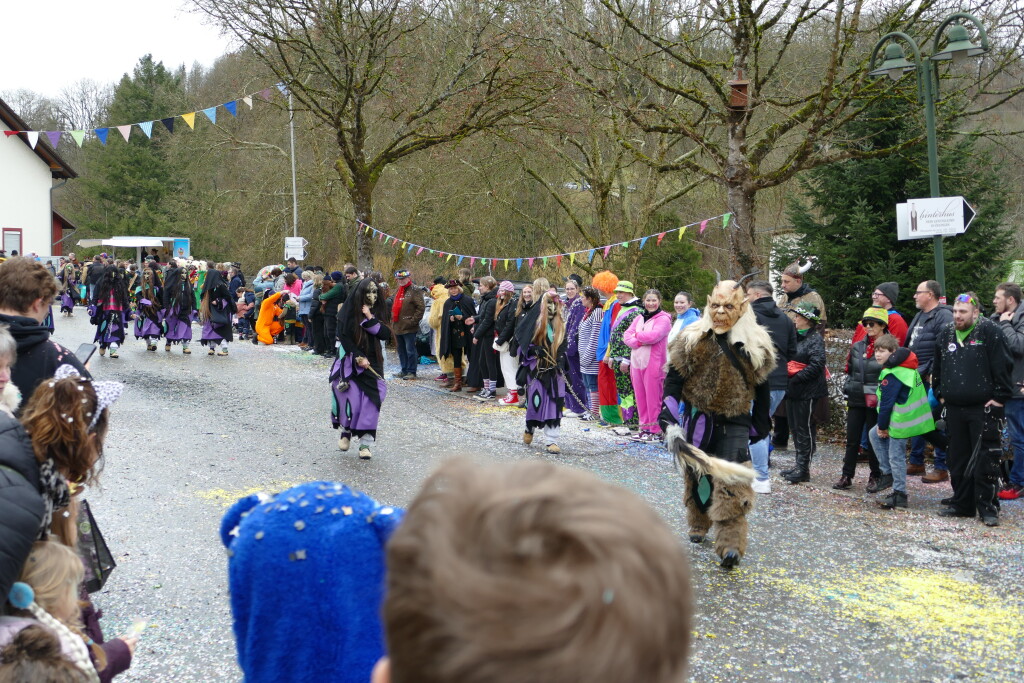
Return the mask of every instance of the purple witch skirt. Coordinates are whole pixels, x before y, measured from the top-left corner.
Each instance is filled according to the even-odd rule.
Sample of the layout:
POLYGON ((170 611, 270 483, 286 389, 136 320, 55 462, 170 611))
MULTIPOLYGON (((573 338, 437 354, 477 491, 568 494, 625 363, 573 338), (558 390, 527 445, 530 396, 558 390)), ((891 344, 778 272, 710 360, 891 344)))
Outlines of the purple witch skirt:
POLYGON ((164 321, 163 328, 167 343, 190 342, 192 338, 191 319, 183 320, 179 317, 177 308, 164 311, 164 321))
POLYGON ((531 376, 526 389, 526 424, 529 431, 537 427, 550 426, 559 426, 564 405, 565 389, 565 383, 560 373, 555 377, 553 390, 543 382, 531 376))
POLYGON ((94 342, 107 346, 113 343, 122 344, 125 339, 125 315, 124 311, 118 310, 112 311, 104 312, 98 324, 94 339, 94 342))
POLYGON ((230 325, 224 326, 214 326, 210 321, 206 321, 203 325, 201 336, 201 345, 215 346, 225 339, 231 341, 232 334, 230 325))
POLYGON ((368 434, 375 438, 380 415, 380 409, 387 392, 386 383, 371 372, 354 366, 354 358, 350 354, 335 360, 329 376, 332 393, 332 405, 331 416, 332 428, 341 429, 344 434, 357 437, 368 434), (367 390, 375 386, 379 399, 379 404, 373 401, 367 390))
POLYGON ((137 339, 143 339, 152 340, 159 339, 163 333, 162 327, 150 318, 144 315, 139 314, 134 323, 134 334, 137 339))
POLYGON ((60 297, 61 301, 60 312, 65 313, 69 313, 73 312, 75 302, 72 296, 65 290, 60 297))

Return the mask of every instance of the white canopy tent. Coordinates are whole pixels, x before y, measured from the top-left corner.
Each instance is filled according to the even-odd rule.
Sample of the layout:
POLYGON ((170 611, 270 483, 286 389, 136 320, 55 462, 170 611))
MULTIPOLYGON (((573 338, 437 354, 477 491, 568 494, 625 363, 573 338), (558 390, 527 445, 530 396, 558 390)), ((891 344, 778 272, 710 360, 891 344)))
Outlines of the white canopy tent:
POLYGON ((134 248, 136 252, 136 262, 141 263, 143 249, 160 248, 161 253, 172 254, 175 240, 183 238, 144 236, 114 236, 106 239, 82 239, 76 242, 77 246, 88 248, 103 246, 109 247, 113 250, 120 248, 134 248))

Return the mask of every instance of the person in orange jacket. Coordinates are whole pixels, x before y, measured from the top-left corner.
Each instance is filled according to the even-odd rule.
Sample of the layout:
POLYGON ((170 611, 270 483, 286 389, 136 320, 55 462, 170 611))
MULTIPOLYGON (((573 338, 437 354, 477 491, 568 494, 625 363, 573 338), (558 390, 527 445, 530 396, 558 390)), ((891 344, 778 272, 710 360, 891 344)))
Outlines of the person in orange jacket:
POLYGON ((283 332, 284 328, 279 319, 283 312, 282 304, 287 300, 288 292, 277 292, 269 296, 265 297, 261 305, 256 324, 256 333, 258 341, 265 345, 272 345, 276 337, 283 332))

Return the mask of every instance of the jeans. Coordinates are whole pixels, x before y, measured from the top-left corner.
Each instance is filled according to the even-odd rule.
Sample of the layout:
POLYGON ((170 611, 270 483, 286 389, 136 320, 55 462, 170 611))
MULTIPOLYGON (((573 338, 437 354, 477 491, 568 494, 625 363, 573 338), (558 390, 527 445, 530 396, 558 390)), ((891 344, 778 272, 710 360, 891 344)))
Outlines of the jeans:
POLYGON ((582 373, 583 382, 586 388, 589 392, 594 392, 598 391, 598 375, 594 374, 582 373))
POLYGON ((1024 486, 1024 398, 1013 398, 1006 402, 1004 409, 1010 439, 1014 455, 1012 468, 1010 472, 1010 482, 1016 486, 1024 486))
MULTIPOLYGON (((749 449, 757 480, 767 480, 769 477, 769 469, 768 465, 769 457, 769 444, 772 437, 768 437, 750 445, 749 449)), ((769 415, 773 415, 785 396, 786 389, 770 390, 770 398, 769 415)))
POLYGON ((396 342, 401 368, 402 374, 416 374, 418 361, 418 357, 416 349, 416 332, 396 335, 396 342))
POLYGON ((878 460, 879 468, 883 474, 891 474, 893 478, 893 489, 906 494, 906 445, 908 438, 880 437, 876 425, 870 429, 868 436, 878 460))
MULTIPOLYGON (((917 436, 910 439, 911 447, 909 458, 910 464, 919 465, 924 465, 924 451, 927 441, 924 436, 917 436)), ((948 468, 946 461, 947 457, 947 450, 934 445, 934 467, 938 470, 947 470, 948 468)))

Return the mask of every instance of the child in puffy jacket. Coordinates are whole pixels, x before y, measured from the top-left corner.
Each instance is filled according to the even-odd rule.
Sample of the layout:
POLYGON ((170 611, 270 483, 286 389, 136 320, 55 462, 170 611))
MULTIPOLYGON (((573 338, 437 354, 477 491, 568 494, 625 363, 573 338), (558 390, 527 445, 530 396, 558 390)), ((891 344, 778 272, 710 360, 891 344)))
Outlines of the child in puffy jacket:
POLYGON ((878 459, 881 472, 877 487, 879 491, 892 487, 894 491, 880 502, 881 507, 888 509, 907 507, 906 478, 906 444, 911 437, 927 434, 935 429, 930 403, 919 372, 916 354, 905 347, 900 347, 897 338, 885 333, 874 342, 874 358, 882 367, 876 392, 878 400, 878 422, 868 433, 878 459))

